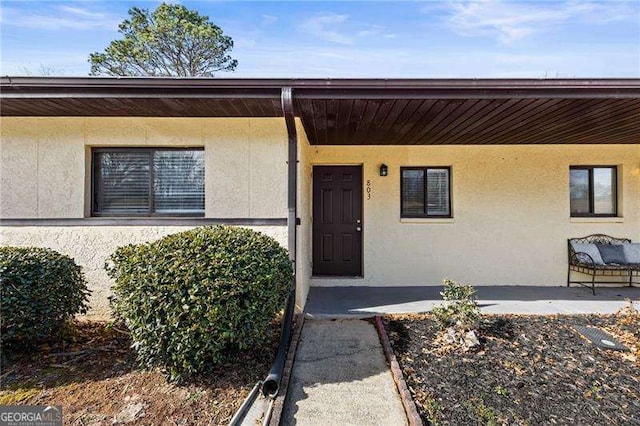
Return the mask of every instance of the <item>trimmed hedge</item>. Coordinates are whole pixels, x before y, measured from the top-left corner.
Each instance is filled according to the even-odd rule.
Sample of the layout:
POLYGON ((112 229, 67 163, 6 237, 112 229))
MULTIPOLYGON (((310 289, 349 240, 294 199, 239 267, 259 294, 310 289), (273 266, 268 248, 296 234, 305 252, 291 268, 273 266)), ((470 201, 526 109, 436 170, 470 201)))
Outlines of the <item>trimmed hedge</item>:
POLYGON ((265 341, 273 321, 284 304, 285 298, 292 286, 292 267, 286 251, 271 237, 248 229, 222 226, 199 228, 171 235, 150 243, 120 247, 111 257, 105 268, 116 283, 111 303, 117 317, 123 320, 130 330, 140 364, 147 368, 160 367, 171 380, 180 380, 198 373, 210 372, 215 365, 232 359, 238 351, 254 349, 265 341))
POLYGON ((87 312, 87 303, 90 292, 87 288, 87 283, 80 267, 69 257, 49 249, 32 247, 0 247, 0 328, 2 345, 12 348, 27 348, 44 339, 57 336, 63 324, 76 314, 87 312))

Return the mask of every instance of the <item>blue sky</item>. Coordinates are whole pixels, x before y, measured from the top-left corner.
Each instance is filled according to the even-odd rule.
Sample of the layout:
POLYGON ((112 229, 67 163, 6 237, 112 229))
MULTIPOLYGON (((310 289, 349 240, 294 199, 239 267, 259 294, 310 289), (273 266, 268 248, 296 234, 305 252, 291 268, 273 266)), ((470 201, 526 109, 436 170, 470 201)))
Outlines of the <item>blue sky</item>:
MULTIPOLYGON (((640 1, 547 1, 521 2, 484 0, 480 1, 377 2, 288 2, 180 1, 185 5, 206 15, 235 40, 235 47, 232 55, 240 61, 235 74, 221 73, 217 76, 254 77, 633 77, 640 77, 640 1)), ((57 75, 87 75, 89 70, 88 53, 104 50, 110 41, 118 37, 117 24, 127 17, 127 10, 132 6, 154 9, 160 2, 156 1, 1 1, 1 75, 23 75, 28 72, 37 75, 44 68, 57 75)))

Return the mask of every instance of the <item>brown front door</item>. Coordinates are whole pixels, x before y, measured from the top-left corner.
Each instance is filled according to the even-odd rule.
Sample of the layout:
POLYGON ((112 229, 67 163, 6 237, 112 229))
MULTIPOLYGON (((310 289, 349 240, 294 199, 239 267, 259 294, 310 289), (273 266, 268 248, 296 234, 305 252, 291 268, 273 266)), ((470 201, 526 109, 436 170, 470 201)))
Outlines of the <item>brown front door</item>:
POLYGON ((362 166, 314 166, 313 171, 313 275, 320 276, 362 276, 362 166))

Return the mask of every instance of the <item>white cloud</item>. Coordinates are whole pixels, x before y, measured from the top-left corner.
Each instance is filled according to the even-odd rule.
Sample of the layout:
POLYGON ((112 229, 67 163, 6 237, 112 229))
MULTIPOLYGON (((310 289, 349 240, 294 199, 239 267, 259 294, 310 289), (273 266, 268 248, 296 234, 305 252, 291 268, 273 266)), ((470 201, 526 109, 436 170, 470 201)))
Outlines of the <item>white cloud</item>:
POLYGON ((270 25, 278 21, 278 17, 276 16, 266 14, 262 14, 264 15, 261 15, 261 24, 267 26, 265 25, 270 25))
POLYGON ((4 7, 2 11, 2 25, 41 30, 88 30, 101 29, 114 30, 118 28, 118 24, 122 21, 122 17, 117 16, 103 11, 93 10, 84 7, 65 5, 57 5, 45 11, 26 11, 15 8, 8 7, 4 7))
POLYGON ((324 40, 327 41, 345 45, 353 44, 354 40, 354 37, 338 30, 339 25, 347 22, 350 16, 338 14, 327 13, 310 18, 303 22, 299 27, 302 31, 324 40))
POLYGON ((395 37, 395 34, 387 33, 385 27, 381 25, 371 24, 366 24, 364 29, 357 32, 357 37, 366 37, 374 35, 378 35, 387 38, 391 38, 395 37))
POLYGON ((366 38, 376 36, 390 39, 396 37, 396 34, 388 33, 385 27, 381 25, 365 23, 357 21, 350 21, 350 17, 346 15, 332 14, 326 13, 308 19, 299 26, 300 30, 323 40, 343 45, 352 45, 360 38, 366 38))
MULTIPOLYGON (((511 1, 491 0, 478 0, 463 2, 448 2, 449 11, 437 10, 444 14, 447 26, 458 34, 471 37, 482 36, 490 36, 495 37, 504 43, 510 43, 527 37, 542 31, 547 31, 558 26, 578 22, 583 22, 595 24, 622 21, 638 22, 640 15, 639 3, 623 2, 613 2, 599 3, 574 1, 562 2, 535 2, 519 3, 511 1)), ((423 13, 431 13, 435 11, 430 5, 423 9, 423 13)))

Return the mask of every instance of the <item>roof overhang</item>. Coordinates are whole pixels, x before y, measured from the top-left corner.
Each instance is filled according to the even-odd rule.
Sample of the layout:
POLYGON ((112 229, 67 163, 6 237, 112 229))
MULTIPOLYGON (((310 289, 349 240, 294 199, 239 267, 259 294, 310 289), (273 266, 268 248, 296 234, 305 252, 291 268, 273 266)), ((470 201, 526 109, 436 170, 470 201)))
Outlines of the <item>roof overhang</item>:
POLYGON ((520 144, 559 143, 640 143, 640 79, 261 79, 90 77, 3 77, 0 81, 0 115, 5 116, 110 116, 201 117, 282 117, 281 94, 283 88, 292 88, 296 115, 301 119, 311 143, 332 145, 353 144, 520 144))

